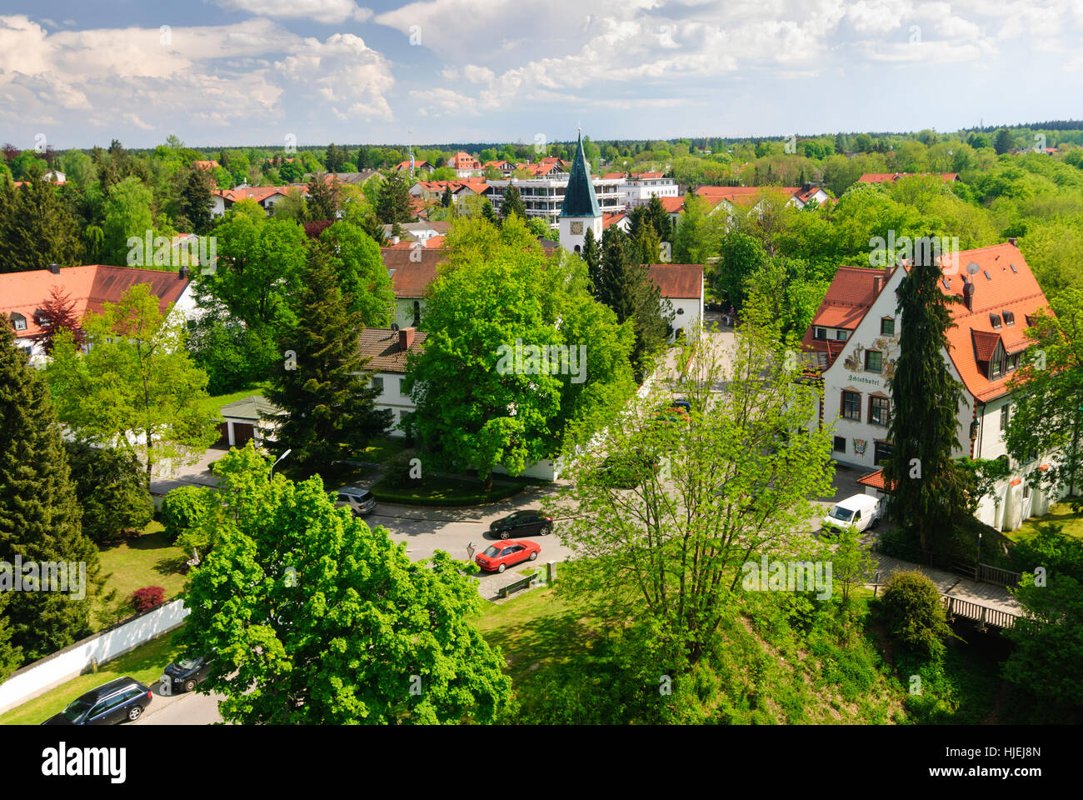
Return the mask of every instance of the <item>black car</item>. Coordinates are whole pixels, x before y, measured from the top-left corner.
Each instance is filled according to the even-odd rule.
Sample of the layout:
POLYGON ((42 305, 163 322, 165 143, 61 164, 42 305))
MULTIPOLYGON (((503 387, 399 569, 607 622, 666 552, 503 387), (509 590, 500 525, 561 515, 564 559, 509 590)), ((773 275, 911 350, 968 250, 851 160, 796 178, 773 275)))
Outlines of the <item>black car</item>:
POLYGON ((552 530, 553 519, 538 510, 522 510, 493 522, 490 527, 489 533, 502 539, 507 539, 513 536, 517 537, 527 535, 548 535, 552 530))
POLYGON ((171 663, 165 668, 159 684, 159 693, 166 696, 181 692, 190 692, 209 675, 211 661, 208 657, 202 656, 189 659, 184 659, 171 663))
POLYGON ((43 725, 100 725, 117 724, 138 719, 152 699, 152 691, 146 686, 128 676, 108 682, 84 694, 67 706, 64 710, 45 721, 43 725))

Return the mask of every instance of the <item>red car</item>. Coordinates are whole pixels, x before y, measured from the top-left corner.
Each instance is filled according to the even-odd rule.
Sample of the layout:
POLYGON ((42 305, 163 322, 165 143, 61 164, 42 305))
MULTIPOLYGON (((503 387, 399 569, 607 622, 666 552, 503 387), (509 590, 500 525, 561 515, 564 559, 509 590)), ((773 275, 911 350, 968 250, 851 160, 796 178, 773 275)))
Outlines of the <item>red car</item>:
POLYGON ((540 546, 532 541, 522 540, 504 540, 486 548, 483 552, 476 556, 475 561, 483 571, 502 573, 509 567, 528 560, 536 560, 541 550, 540 546))

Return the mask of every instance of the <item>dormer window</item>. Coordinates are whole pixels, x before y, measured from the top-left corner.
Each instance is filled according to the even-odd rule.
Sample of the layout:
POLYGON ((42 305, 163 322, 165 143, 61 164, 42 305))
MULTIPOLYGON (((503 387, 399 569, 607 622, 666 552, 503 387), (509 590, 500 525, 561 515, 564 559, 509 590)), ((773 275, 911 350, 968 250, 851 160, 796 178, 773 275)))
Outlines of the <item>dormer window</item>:
POLYGON ((1000 329, 1002 327, 1002 323, 1000 315, 995 313, 990 313, 989 318, 992 326, 994 330, 1000 329))
POLYGON ((817 340, 827 340, 827 329, 820 327, 814 327, 814 338, 817 340))
POLYGON ((1014 325, 1015 321, 1014 312, 1008 311, 1003 311, 1003 318, 1004 324, 1010 326, 1014 325))
POLYGON ((12 312, 10 316, 15 331, 25 331, 27 328, 27 324, 25 316, 16 312, 12 312))
POLYGON ((836 341, 845 341, 848 339, 849 333, 848 331, 839 329, 840 330, 836 330, 836 341))
POLYGON ((41 309, 37 309, 34 315, 36 323, 42 327, 49 325, 51 320, 47 312, 41 309))

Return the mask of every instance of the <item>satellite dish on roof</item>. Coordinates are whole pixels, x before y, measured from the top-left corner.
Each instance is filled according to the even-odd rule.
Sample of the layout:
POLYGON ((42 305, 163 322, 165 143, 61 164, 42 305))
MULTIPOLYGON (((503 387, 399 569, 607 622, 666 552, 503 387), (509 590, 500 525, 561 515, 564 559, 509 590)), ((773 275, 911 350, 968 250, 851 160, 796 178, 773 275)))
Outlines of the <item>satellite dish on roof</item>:
POLYGON ((397 332, 400 328, 400 326, 396 323, 392 323, 390 327, 390 331, 397 332))
POLYGON ((967 272, 972 275, 977 274, 981 269, 979 264, 975 262, 970 262, 967 266, 967 272))

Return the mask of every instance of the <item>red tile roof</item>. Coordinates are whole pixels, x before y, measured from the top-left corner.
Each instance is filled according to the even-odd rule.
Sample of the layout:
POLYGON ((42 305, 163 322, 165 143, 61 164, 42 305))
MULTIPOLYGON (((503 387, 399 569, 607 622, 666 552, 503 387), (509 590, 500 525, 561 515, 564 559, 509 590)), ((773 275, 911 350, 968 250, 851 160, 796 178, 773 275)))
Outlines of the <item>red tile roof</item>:
POLYGON ((651 264, 648 269, 651 278, 659 288, 663 298, 678 299, 700 299, 703 294, 703 266, 696 264, 651 264))
POLYGON ((240 187, 235 189, 219 190, 212 190, 212 194, 221 197, 226 201, 232 203, 247 199, 254 200, 261 204, 274 195, 285 195, 292 190, 297 190, 304 195, 308 195, 308 188, 306 184, 292 184, 283 186, 251 187, 240 187))
POLYGON ((631 176, 632 179, 656 179, 664 177, 664 172, 658 171, 654 171, 635 174, 634 172, 631 176))
POLYGON ((210 171, 219 168, 219 162, 216 160, 194 160, 192 163, 192 167, 198 170, 210 171))
POLYGON ((882 467, 874 471, 862 476, 858 478, 856 482, 861 485, 868 486, 883 491, 889 491, 886 487, 885 480, 882 467))
POLYGON ((888 281, 890 273, 881 269, 870 269, 851 267, 840 267, 801 342, 805 350, 826 355, 825 368, 832 365, 846 343, 832 339, 820 340, 814 338, 815 327, 838 328, 854 331, 888 281))
POLYGON ((734 187, 724 186, 700 186, 695 191, 696 195, 705 199, 712 208, 724 201, 732 205, 747 206, 752 207, 764 197, 773 194, 795 197, 802 191, 799 187, 784 187, 762 186, 745 187, 741 186, 734 187))
POLYGON ((665 211, 671 214, 683 212, 685 200, 684 196, 679 197, 661 197, 659 199, 665 211))
POLYGON ((603 230, 619 222, 628 215, 623 212, 603 212, 603 221, 602 219, 603 230))
POLYGON ((448 254, 444 249, 419 247, 415 254, 408 245, 406 248, 381 248, 383 260, 390 273, 395 297, 401 299, 418 299, 423 298, 429 286, 436 278, 438 265, 446 260, 448 254))
POLYGON ((89 312, 102 312, 105 303, 118 303, 126 291, 136 284, 148 284, 152 293, 160 299, 159 308, 163 314, 176 302, 190 282, 191 278, 180 279, 176 270, 162 271, 103 265, 62 267, 56 276, 47 269, 0 274, 0 316, 10 319, 12 311, 26 317, 27 329, 16 334, 21 339, 41 333, 33 314, 50 297, 53 286, 58 286, 74 303, 75 312, 81 319, 89 312))
POLYGON ((372 371, 405 374, 408 353, 419 353, 428 334, 409 328, 405 328, 398 331, 378 328, 364 328, 361 333, 359 341, 359 348, 362 354, 368 361, 366 368, 372 371), (412 334, 413 340, 408 349, 401 345, 402 334, 412 334))

